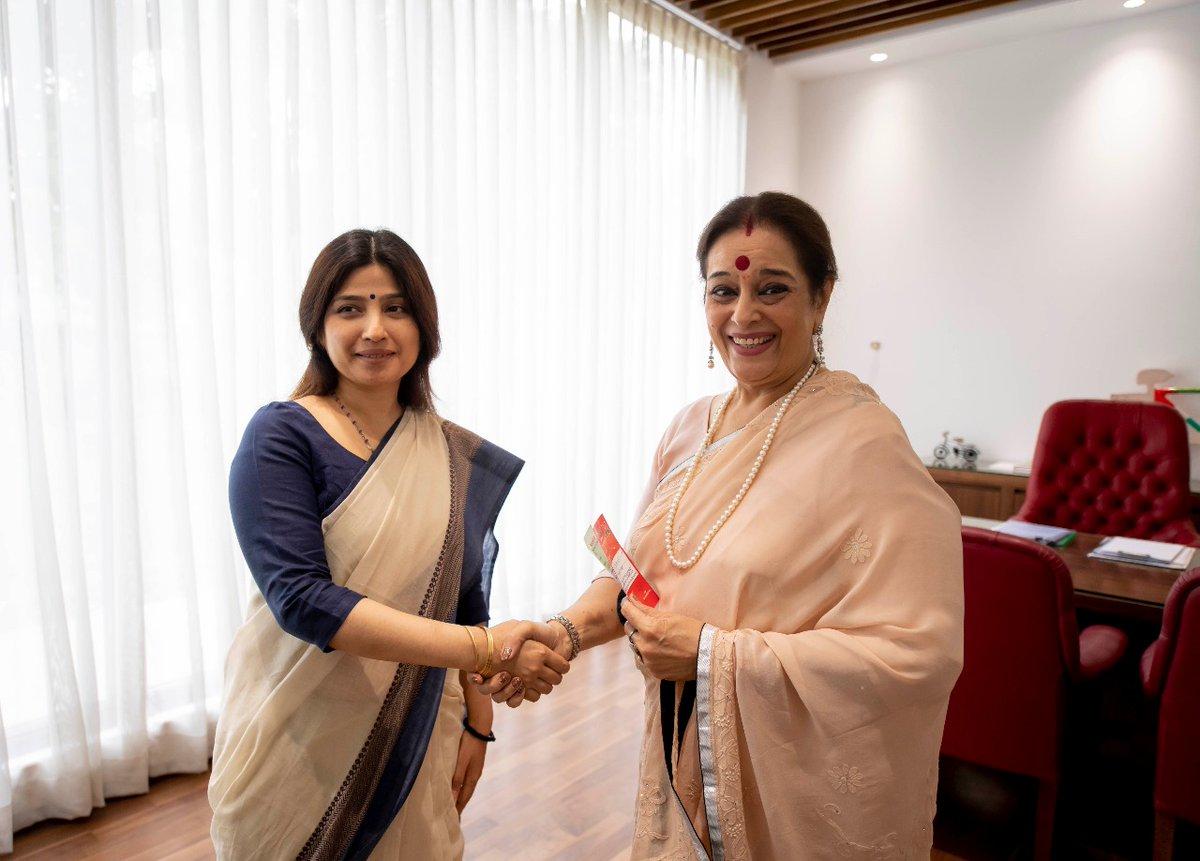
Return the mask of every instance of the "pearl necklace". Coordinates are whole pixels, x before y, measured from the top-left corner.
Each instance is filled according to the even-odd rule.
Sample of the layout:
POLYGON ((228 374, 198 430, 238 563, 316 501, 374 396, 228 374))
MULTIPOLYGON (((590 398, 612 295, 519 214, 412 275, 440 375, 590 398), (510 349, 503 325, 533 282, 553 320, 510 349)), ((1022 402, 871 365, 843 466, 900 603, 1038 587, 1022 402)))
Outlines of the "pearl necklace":
POLYGON ((717 520, 709 529, 690 558, 681 561, 674 555, 674 523, 681 500, 692 480, 702 457, 708 448, 719 425, 724 412, 733 395, 732 389, 723 400, 706 435, 686 472, 679 488, 674 495, 667 514, 664 531, 664 545, 668 559, 675 568, 685 570, 693 567, 745 496, 759 471, 771 446, 782 419, 794 398, 820 367, 815 361, 808 370, 783 399, 775 415, 754 463, 736 495, 717 520))

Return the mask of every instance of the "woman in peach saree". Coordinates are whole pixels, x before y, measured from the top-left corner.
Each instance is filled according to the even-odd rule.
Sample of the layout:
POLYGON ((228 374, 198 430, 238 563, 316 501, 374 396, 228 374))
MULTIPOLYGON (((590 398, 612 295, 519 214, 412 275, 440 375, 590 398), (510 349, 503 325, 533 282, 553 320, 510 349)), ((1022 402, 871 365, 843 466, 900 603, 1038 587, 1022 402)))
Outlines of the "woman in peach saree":
MULTIPOLYGON (((918 461, 897 418, 853 374, 825 369, 820 330, 836 274, 827 229, 814 209, 787 195, 769 194, 735 200, 710 221, 699 246, 709 333, 738 384, 732 392, 685 406, 665 431, 626 547, 661 599, 653 609, 619 598, 615 580, 599 578, 563 616, 561 649, 566 655, 620 636, 622 610, 635 660, 645 679, 645 715, 632 858, 928 858, 931 846, 939 745, 950 692, 962 664, 962 562, 959 513, 918 461)), ((521 697, 510 688, 494 693, 516 705, 521 697)))

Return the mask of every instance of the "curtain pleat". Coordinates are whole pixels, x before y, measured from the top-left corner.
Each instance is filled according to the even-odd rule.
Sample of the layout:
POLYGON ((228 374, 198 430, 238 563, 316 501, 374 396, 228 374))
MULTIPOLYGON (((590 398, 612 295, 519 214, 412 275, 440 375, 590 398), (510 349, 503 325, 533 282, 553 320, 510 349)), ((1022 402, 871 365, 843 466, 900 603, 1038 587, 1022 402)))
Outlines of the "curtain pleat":
POLYGON ((493 587, 492 617, 546 616, 570 602, 595 574, 581 534, 598 513, 627 525, 659 436, 676 409, 729 381, 704 367, 707 344, 693 242, 708 216, 741 189, 743 122, 740 58, 732 49, 645 0, 250 0, 90 0, 10 0, 0 6, 0 384, 7 393, 0 442, 16 458, 0 508, 0 647, 15 657, 0 679, 0 852, 11 848, 12 831, 44 818, 85 816, 108 797, 145 791, 151 775, 205 769, 220 698, 224 658, 252 585, 229 525, 225 478, 242 430, 257 406, 288 397, 307 360, 296 322, 299 296, 312 259, 330 238, 352 227, 391 227, 413 245, 428 267, 439 301, 444 352, 432 371, 440 411, 528 460, 497 530, 502 552, 493 587))

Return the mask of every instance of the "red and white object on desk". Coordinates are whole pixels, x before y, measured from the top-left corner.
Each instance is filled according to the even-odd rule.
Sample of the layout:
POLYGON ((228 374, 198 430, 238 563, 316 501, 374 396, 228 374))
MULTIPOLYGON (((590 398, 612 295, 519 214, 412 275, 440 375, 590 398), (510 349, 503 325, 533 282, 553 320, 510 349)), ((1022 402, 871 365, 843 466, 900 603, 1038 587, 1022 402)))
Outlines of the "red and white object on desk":
POLYGON ((589 549, 604 566, 607 571, 620 583, 626 594, 645 606, 654 607, 659 603, 659 596, 640 572, 616 538, 602 514, 585 534, 585 542, 589 549))

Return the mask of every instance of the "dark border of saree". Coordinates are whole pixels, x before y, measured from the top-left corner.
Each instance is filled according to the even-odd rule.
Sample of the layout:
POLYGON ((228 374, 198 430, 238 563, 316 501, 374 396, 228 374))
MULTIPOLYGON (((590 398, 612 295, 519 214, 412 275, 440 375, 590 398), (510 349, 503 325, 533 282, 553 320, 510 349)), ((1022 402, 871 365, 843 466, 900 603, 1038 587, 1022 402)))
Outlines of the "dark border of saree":
MULTIPOLYGON (((681 742, 696 706, 697 696, 697 680, 689 680, 681 683, 663 680, 659 682, 660 724, 664 754, 664 762, 673 799, 676 803, 678 813, 687 826, 689 836, 698 859, 706 861, 710 858, 674 785, 673 766, 676 738, 681 742), (680 686, 678 712, 676 708, 676 685, 680 686)), ((723 857, 723 853, 717 853, 713 857, 718 859, 723 857)))
MULTIPOLYGON (((365 859, 399 812, 414 783, 432 735, 446 670, 400 663, 374 724, 347 775, 298 857, 302 859, 365 859)), ((453 423, 443 421, 442 427, 448 446, 451 493, 450 514, 442 549, 418 614, 448 622, 454 619, 464 573, 479 569, 486 594, 496 547, 490 530, 523 462, 453 423)))

